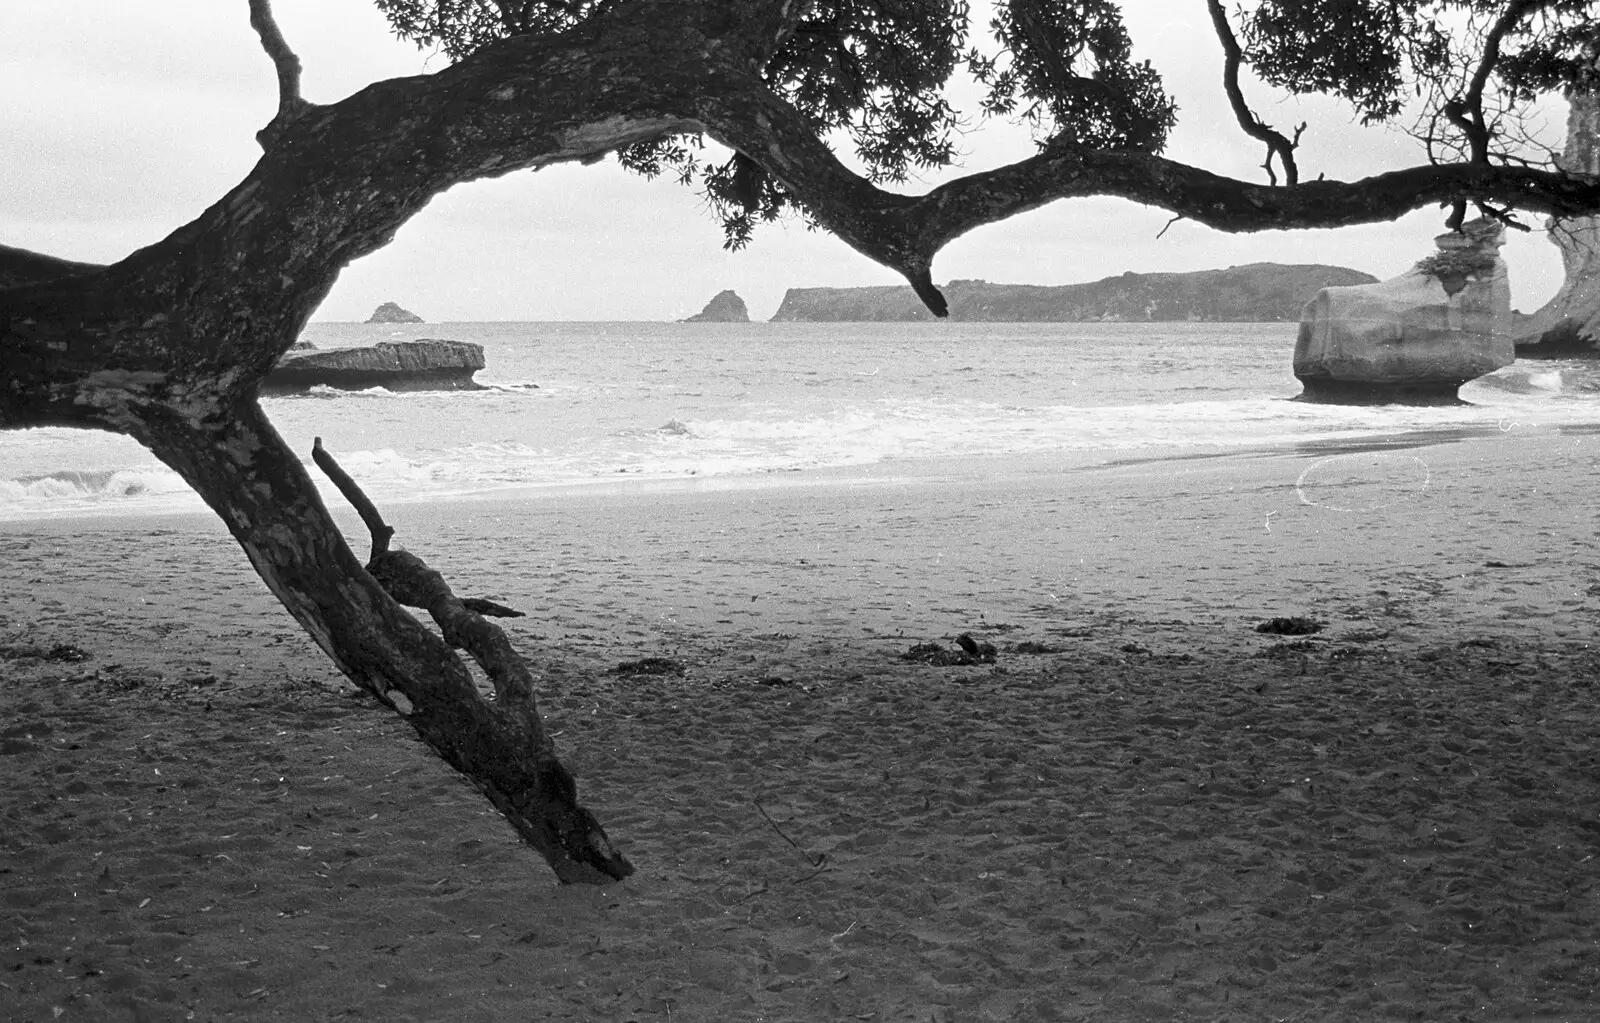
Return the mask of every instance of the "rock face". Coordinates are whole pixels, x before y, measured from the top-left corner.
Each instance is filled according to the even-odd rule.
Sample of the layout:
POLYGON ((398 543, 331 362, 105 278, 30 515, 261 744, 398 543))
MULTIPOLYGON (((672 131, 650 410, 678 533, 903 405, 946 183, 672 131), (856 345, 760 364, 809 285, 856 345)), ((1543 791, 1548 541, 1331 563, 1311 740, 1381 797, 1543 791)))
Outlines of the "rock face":
POLYGON ((1511 363, 1514 357, 1510 333, 1509 287, 1505 265, 1497 253, 1505 238, 1502 225, 1482 218, 1436 238, 1439 251, 1400 276, 1378 284, 1323 289, 1303 310, 1294 359, 1294 372, 1304 385, 1302 400, 1355 404, 1409 403, 1438 404, 1455 402, 1459 385, 1511 363))
MULTIPOLYGON (((1375 282, 1374 276, 1337 266, 1259 263, 1190 273, 1125 274, 1090 283, 1056 286, 992 284, 981 280, 955 280, 944 287, 952 320, 997 322, 1188 321, 1248 322, 1293 320, 1308 299, 1321 288, 1375 282)), ((773 321, 914 321, 934 318, 908 286, 894 287, 789 289, 773 321)))
POLYGON ((373 313, 365 323, 420 323, 425 322, 421 317, 409 311, 404 309, 394 302, 385 302, 375 309, 373 313))
POLYGON ((319 384, 349 391, 380 387, 395 391, 428 390, 476 390, 484 387, 473 380, 473 374, 485 366, 482 345, 439 339, 421 339, 409 342, 387 342, 360 348, 296 351, 287 352, 263 381, 262 394, 299 393, 319 384))
POLYGON ((724 290, 712 298, 699 314, 686 318, 683 322, 749 322, 748 310, 743 300, 732 290, 724 290))
MULTIPOLYGON (((1531 317, 1517 324, 1515 343, 1519 357, 1600 357, 1600 217, 1584 217, 1548 222, 1551 240, 1560 250, 1564 266, 1564 282, 1557 294, 1531 317)), ((1567 143, 1562 157, 1557 161, 1561 169, 1576 173, 1600 174, 1600 93, 1589 92, 1570 95, 1567 143)))

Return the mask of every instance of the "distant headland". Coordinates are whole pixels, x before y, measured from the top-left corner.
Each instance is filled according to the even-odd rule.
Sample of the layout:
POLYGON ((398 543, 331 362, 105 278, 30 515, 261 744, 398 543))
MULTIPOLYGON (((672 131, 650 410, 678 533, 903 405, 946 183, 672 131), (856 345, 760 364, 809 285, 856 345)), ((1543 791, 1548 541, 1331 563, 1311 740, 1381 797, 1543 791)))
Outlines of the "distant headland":
MULTIPOLYGON (((951 320, 1008 322, 1183 321, 1243 322, 1298 321, 1302 307, 1323 287, 1376 283, 1374 276, 1344 267, 1314 264, 1255 263, 1223 269, 1181 273, 1124 274, 1089 283, 1054 286, 995 284, 980 280, 954 280, 942 289, 949 302, 951 320)), ((934 318, 907 285, 851 288, 790 288, 772 320, 777 321, 914 321, 934 318)))

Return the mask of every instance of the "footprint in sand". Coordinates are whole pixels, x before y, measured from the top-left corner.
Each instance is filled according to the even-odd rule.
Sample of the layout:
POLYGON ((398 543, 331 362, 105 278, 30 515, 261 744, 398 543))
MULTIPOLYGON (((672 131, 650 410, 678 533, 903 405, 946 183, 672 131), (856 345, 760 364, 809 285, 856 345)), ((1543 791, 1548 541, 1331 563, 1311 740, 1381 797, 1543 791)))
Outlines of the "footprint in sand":
POLYGON ((1378 452, 1358 452, 1327 457, 1314 462, 1303 471, 1297 480, 1296 487, 1300 501, 1306 505, 1344 512, 1371 511, 1409 500, 1425 492, 1431 480, 1430 468, 1423 459, 1412 455, 1378 452))

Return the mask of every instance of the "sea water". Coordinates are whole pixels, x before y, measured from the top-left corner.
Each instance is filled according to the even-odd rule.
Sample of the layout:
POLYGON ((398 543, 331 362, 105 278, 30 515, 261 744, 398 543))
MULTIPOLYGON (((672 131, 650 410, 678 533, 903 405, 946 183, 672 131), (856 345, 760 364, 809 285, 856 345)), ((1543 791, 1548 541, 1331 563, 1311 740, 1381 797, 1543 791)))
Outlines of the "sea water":
MULTIPOLYGON (((766 474, 892 462, 909 474, 927 458, 1045 455, 1071 466, 1092 466, 1154 453, 1228 453, 1403 436, 1517 429, 1560 432, 1600 424, 1600 364, 1582 361, 1520 362, 1462 388, 1463 405, 1351 407, 1292 402, 1300 388, 1291 371, 1296 324, 1140 323, 1099 324, 851 323, 686 324, 625 323, 455 323, 410 326, 313 322, 302 336, 322 349, 433 336, 483 344, 488 367, 476 376, 487 389, 467 392, 314 391, 310 394, 262 399, 268 416, 304 460, 317 435, 379 503, 464 498, 525 488, 688 478, 757 479, 766 474)), ((204 506, 183 481, 130 439, 92 431, 44 428, 0 432, 0 520, 200 510, 204 506)))

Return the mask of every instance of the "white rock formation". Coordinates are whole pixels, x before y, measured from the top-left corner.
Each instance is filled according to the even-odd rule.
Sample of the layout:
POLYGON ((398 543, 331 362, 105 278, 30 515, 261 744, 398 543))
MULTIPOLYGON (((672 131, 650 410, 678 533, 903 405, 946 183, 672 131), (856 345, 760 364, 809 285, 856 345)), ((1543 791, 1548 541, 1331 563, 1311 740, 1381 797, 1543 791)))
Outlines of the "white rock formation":
POLYGON ((1439 251, 1397 278, 1375 284, 1323 289, 1304 307, 1294 359, 1294 372, 1304 385, 1303 400, 1354 404, 1411 403, 1447 403, 1455 401, 1459 385, 1513 362, 1507 270, 1497 251, 1505 239, 1500 223, 1482 218, 1436 238, 1439 251))
MULTIPOLYGON (((1561 252, 1565 272, 1563 285, 1556 295, 1533 315, 1517 324, 1515 340, 1519 357, 1600 356, 1600 217, 1584 217, 1548 222, 1549 237, 1561 252)), ((1570 97, 1567 144, 1558 164, 1562 169, 1576 173, 1600 174, 1600 93, 1579 93, 1570 97)))

